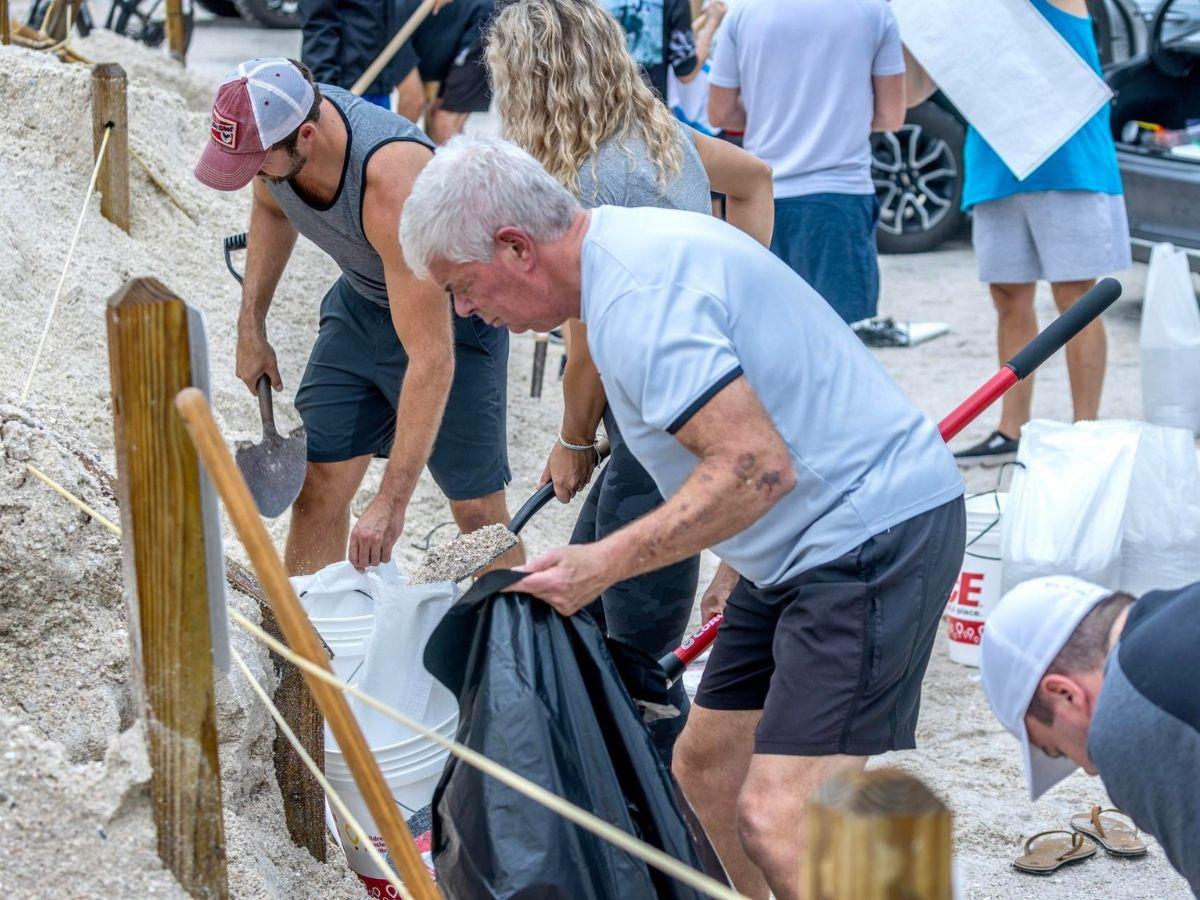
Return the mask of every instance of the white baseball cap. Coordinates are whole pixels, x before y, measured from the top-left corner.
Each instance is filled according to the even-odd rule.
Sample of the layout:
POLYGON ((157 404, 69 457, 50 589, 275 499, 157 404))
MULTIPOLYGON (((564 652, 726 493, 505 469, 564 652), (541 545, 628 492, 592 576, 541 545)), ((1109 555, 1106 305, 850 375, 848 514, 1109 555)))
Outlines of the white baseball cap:
POLYGON ((1025 716, 1042 677, 1084 617, 1100 602, 1113 594, 1112 590, 1070 576, 1050 576, 1025 581, 1007 593, 986 620, 981 645, 981 681, 987 699, 998 719, 1021 742, 1030 792, 1033 801, 1074 772, 1078 765, 1067 758, 1050 757, 1031 744, 1025 725, 1025 716))
POLYGON ((287 137, 303 123, 311 110, 315 95, 312 85, 292 62, 283 58, 255 58, 240 64, 228 73, 217 92, 211 113, 210 136, 195 170, 196 178, 208 186, 223 191, 237 190, 250 183, 260 169, 272 146, 287 137))

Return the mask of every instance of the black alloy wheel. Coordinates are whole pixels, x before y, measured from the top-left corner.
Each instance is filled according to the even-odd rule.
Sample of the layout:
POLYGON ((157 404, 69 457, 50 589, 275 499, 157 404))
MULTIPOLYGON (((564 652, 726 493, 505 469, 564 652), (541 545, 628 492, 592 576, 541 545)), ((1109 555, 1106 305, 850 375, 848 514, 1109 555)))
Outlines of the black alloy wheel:
POLYGON ((905 124, 898 131, 877 134, 872 137, 872 176, 880 206, 880 217, 877 229, 877 244, 881 253, 913 253, 930 251, 958 232, 964 220, 960 207, 963 179, 962 152, 964 128, 952 115, 930 101, 909 111, 905 124))

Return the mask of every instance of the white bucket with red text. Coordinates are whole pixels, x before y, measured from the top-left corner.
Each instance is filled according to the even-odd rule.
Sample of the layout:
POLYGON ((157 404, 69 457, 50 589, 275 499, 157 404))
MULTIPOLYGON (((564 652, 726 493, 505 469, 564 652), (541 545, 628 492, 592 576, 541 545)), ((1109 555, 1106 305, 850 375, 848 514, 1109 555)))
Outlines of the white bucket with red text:
MULTIPOLYGON (((417 735, 387 747, 371 748, 384 779, 415 840, 419 852, 432 875, 430 832, 431 820, 430 801, 449 754, 447 750, 430 739, 417 735)), ((326 802, 327 823, 341 847, 350 869, 357 874, 371 897, 394 898, 398 894, 364 847, 367 840, 390 862, 384 841, 359 791, 344 757, 336 748, 336 743, 330 744, 326 733, 325 774, 332 787, 367 834, 359 834, 326 802)), ((452 740, 457 728, 458 716, 455 710, 434 732, 452 740)))
POLYGON ((1002 566, 1000 553, 1001 519, 1008 494, 993 491, 966 499, 966 548, 962 567, 949 599, 946 612, 950 659, 957 663, 978 667, 980 663, 980 642, 987 617, 1000 599, 1002 566))

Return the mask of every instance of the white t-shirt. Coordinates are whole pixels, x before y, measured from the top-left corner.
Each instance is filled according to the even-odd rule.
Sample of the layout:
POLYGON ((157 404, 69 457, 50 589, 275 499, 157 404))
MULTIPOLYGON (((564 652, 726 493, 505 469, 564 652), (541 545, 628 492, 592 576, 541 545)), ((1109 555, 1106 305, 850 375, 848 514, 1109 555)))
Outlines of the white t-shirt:
POLYGON ((869 137, 874 108, 872 77, 902 74, 905 68, 897 23, 886 0, 758 0, 737 4, 721 25, 722 38, 714 53, 709 80, 712 85, 739 89, 747 114, 745 149, 769 163, 774 170, 774 194, 779 198, 818 193, 869 194, 875 192, 871 181, 869 137))
POLYGON ((747 235, 711 216, 674 210, 602 207, 593 210, 582 252, 582 317, 588 328, 588 343, 625 441, 667 498, 677 491, 698 461, 673 435, 721 389, 743 374, 760 398, 791 453, 798 484, 760 520, 712 550, 757 585, 771 585, 838 558, 884 530, 960 496, 964 489, 957 467, 933 423, 923 416, 836 313, 791 269, 747 235))

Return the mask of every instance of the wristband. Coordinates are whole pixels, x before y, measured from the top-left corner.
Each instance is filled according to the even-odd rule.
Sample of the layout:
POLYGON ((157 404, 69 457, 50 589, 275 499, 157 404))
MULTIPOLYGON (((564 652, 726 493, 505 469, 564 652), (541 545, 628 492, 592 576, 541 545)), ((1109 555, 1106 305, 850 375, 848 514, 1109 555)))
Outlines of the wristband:
POLYGON ((573 444, 565 440, 560 432, 557 439, 559 444, 566 449, 576 452, 596 452, 596 446, 595 442, 588 444, 573 444))

